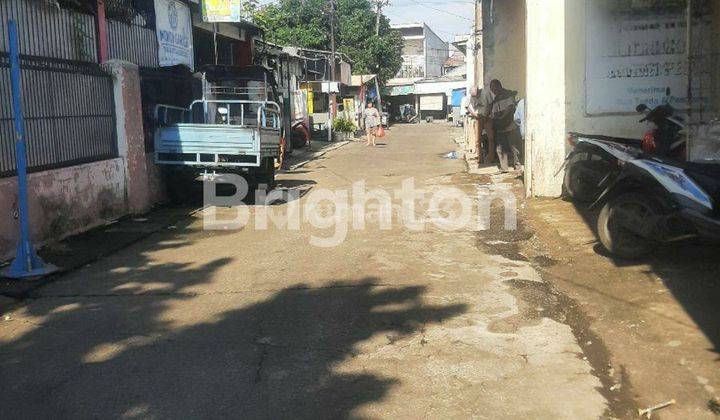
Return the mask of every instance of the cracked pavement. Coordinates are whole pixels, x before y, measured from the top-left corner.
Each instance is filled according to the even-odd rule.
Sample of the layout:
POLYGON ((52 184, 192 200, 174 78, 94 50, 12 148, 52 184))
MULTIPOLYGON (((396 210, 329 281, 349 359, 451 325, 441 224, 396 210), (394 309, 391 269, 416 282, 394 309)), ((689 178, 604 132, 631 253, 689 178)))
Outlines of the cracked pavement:
MULTIPOLYGON (((349 230, 346 239, 338 246, 323 249, 309 244, 311 235, 324 237, 332 233, 303 221, 298 231, 278 228, 203 231, 203 211, 39 290, 0 324, 0 418, 38 417, 279 418, 594 418, 620 415, 601 391, 604 384, 578 341, 566 316, 553 316, 559 303, 531 264, 495 255, 478 244, 484 237, 472 228, 451 232, 432 227, 416 233, 395 220, 388 231, 369 221, 366 230, 349 230)), ((365 179, 368 189, 397 189, 404 178, 414 177, 416 185, 430 191, 449 186, 471 193, 483 179, 466 174, 463 161, 441 158, 454 147, 452 130, 441 124, 394 126, 380 147, 369 149, 357 142, 333 151, 297 170, 280 176, 280 188, 304 190, 301 205, 318 189, 350 189, 352 182, 365 179)), ((219 217, 233 217, 233 208, 218 208, 219 217)), ((270 206, 282 214, 290 205, 270 206)))

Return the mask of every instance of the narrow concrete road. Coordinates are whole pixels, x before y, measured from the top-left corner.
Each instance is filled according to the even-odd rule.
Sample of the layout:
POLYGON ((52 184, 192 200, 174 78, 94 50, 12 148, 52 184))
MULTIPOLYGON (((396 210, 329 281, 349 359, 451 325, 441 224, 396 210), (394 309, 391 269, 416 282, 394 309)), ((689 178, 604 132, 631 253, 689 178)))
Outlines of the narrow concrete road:
MULTIPOLYGON (((250 207, 251 224, 241 229, 203 230, 203 212, 44 288, 0 324, 0 418, 54 417, 265 418, 542 418, 590 419, 615 414, 589 361, 563 318, 549 315, 558 300, 544 291, 544 282, 530 265, 483 252, 474 225, 450 232, 429 223, 423 230, 405 226, 395 212, 390 229, 381 229, 378 211, 370 211, 365 230, 349 227, 346 233, 327 222, 337 209, 325 201, 317 207, 324 220, 309 220, 302 213, 299 228, 270 226, 268 230, 256 230, 254 220, 266 210, 286 214, 296 205, 302 210, 320 194, 352 190, 353 182, 365 180, 367 189, 393 192, 409 177, 426 193, 452 187, 474 195, 480 178, 466 174, 463 162, 441 157, 455 148, 450 128, 438 125, 396 126, 378 148, 369 149, 358 143, 349 144, 290 174, 281 175, 281 189, 301 192, 303 197, 290 203, 250 207), (344 239, 335 247, 318 247, 310 243, 334 236, 344 239)), ((233 218, 237 208, 220 208, 216 217, 233 218)))

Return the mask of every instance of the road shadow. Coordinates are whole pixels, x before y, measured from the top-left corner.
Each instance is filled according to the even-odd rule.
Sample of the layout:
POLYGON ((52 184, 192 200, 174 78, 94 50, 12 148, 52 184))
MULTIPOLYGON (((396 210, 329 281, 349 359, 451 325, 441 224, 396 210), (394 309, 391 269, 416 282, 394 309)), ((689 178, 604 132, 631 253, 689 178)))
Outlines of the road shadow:
MULTIPOLYGON (((607 258, 617 267, 650 266, 644 272, 659 277, 706 337, 713 343, 713 349, 707 349, 720 355, 720 286, 720 245, 693 241, 683 241, 661 246, 647 257, 636 260, 627 260, 615 257, 607 252, 603 246, 598 243, 593 246, 595 253, 602 257, 607 258)), ((570 201, 584 222, 592 231, 598 241, 597 222, 599 210, 591 210, 581 204, 570 201)))
POLYGON ((299 283, 276 291, 251 291, 245 273, 236 272, 235 290, 213 289, 213 279, 231 260, 219 259, 205 263, 155 263, 155 251, 166 252, 189 245, 197 238, 195 228, 187 226, 178 231, 160 233, 127 250, 82 271, 64 283, 40 290, 26 308, 27 316, 0 325, 0 373, 4 385, 0 398, 0 418, 160 417, 165 418, 229 417, 252 418, 350 418, 360 406, 382 400, 399 380, 387 372, 338 369, 341 364, 361 354, 360 344, 377 335, 399 337, 423 330, 427 324, 441 323, 467 310, 463 305, 434 306, 423 303, 423 287, 380 287, 376 278, 343 279, 317 287, 299 283))
POLYGON ((172 206, 190 206, 201 207, 207 205, 217 205, 223 207, 243 204, 251 206, 268 204, 287 203, 305 196, 316 184, 314 180, 292 179, 277 181, 277 185, 270 191, 265 191, 265 197, 274 197, 268 203, 258 198, 263 196, 257 192, 265 190, 261 187, 253 185, 249 186, 249 191, 240 197, 233 198, 230 202, 226 201, 237 193, 237 187, 228 183, 218 183, 214 186, 208 186, 211 195, 220 199, 206 202, 204 190, 205 186, 203 182, 195 181, 184 184, 182 194, 174 194, 172 206))

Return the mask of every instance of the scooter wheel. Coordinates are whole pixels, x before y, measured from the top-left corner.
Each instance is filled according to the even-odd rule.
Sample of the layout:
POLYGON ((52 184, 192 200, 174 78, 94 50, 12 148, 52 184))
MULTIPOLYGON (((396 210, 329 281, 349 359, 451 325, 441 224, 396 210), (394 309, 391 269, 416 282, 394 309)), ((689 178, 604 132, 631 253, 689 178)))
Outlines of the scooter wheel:
POLYGON ((600 242, 612 255, 625 259, 637 259, 647 255, 657 247, 657 241, 642 235, 634 229, 662 214, 662 204, 657 198, 635 192, 629 192, 620 195, 608 201, 603 207, 598 218, 597 227, 600 242))
POLYGON ((563 192, 566 197, 576 202, 586 204, 594 202, 597 199, 601 192, 598 186, 600 182, 611 170, 610 165, 607 161, 601 160, 590 160, 584 159, 571 161, 566 170, 563 182, 563 192))

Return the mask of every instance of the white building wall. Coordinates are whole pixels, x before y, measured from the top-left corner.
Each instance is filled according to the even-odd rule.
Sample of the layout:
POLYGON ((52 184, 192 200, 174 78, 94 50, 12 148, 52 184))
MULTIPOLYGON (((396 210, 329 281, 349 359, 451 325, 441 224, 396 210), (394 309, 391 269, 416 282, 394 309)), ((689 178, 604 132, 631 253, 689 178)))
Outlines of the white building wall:
MULTIPOLYGON (((594 54, 597 62, 597 52, 588 51, 587 32, 590 24, 601 25, 611 32, 614 24, 606 14, 599 13, 598 6, 607 0, 527 0, 526 26, 527 32, 527 100, 526 107, 528 130, 526 142, 527 193, 536 196, 560 196, 564 173, 561 169, 567 150, 567 132, 576 132, 623 137, 641 138, 649 126, 638 122, 639 118, 635 112, 618 112, 603 114, 592 114, 587 107, 587 70, 588 54, 594 54)), ((630 58, 639 63, 655 60, 662 62, 668 61, 667 55, 657 57, 643 55, 630 58)), ((607 79, 608 92, 619 81, 607 79)), ((603 94, 602 88, 596 86, 593 95, 603 94)), ((636 84, 640 85, 646 77, 638 77, 636 84)), ((664 14, 657 19, 668 18, 664 14)), ((642 46, 643 38, 637 41, 642 46)), ((651 16, 644 18, 652 20, 651 16)))
POLYGON ((566 3, 579 2, 575 0, 527 0, 526 6, 527 20, 526 24, 527 42, 527 82, 526 121, 527 125, 525 161, 527 194, 535 196, 560 196, 563 176, 561 169, 565 155, 566 119, 566 78, 564 72, 558 70, 566 67, 565 28, 565 11, 566 3))
POLYGON ((593 2, 602 2, 607 0, 591 0, 577 1, 566 1, 565 8, 565 48, 566 100, 567 106, 566 115, 567 131, 623 137, 634 137, 641 138, 647 127, 643 124, 638 124, 638 115, 633 113, 621 115, 588 115, 586 107, 586 57, 587 53, 586 40, 586 31, 588 20, 588 11, 593 12, 593 2))
POLYGON ((437 35, 425 24, 424 30, 425 36, 425 77, 432 77, 441 76, 443 72, 443 65, 449 56, 449 48, 447 42, 443 40, 437 35))

